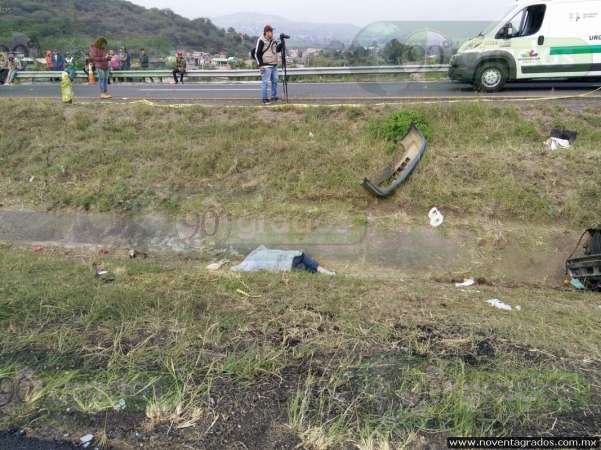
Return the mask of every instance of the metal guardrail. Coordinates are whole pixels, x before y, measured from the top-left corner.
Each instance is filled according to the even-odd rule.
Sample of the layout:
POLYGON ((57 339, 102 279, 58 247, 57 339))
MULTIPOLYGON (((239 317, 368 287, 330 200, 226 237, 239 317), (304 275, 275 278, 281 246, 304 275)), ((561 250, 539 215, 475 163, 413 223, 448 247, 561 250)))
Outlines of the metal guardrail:
MULTIPOLYGON (((442 73, 448 71, 449 65, 397 65, 395 66, 368 66, 346 67, 318 67, 292 68, 288 69, 288 75, 293 77, 306 76, 359 75, 403 74, 420 73, 442 73)), ((255 78, 259 76, 259 69, 218 70, 191 70, 186 73, 186 78, 190 79, 199 78, 255 78)), ((172 78, 172 70, 123 70, 121 71, 113 71, 111 76, 115 78, 136 79, 157 78, 155 79, 172 78)), ((20 79, 41 80, 59 79, 60 73, 56 71, 19 71, 16 77, 20 79)), ((87 75, 82 71, 76 71, 76 79, 87 79, 87 75)), ((280 70, 280 77, 284 72, 280 70)))

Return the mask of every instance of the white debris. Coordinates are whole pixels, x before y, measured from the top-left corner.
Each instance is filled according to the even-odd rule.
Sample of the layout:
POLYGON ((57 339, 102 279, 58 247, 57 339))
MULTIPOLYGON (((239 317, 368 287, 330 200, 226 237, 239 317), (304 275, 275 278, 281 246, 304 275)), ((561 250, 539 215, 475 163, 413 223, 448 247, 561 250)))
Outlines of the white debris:
POLYGON ((312 140, 314 137, 314 133, 310 132, 309 131, 309 136, 312 140))
POLYGON ((485 302, 499 309, 507 311, 511 311, 513 310, 512 306, 504 303, 501 300, 497 299, 492 299, 485 302))
POLYGON ((116 411, 122 411, 126 409, 126 403, 124 399, 121 399, 117 401, 113 408, 116 411))
POLYGON ((220 270, 223 266, 229 263, 231 261, 225 259, 214 263, 210 264, 205 268, 209 271, 216 271, 220 270))
POLYGON ((438 208, 435 207, 430 210, 429 215, 430 222, 431 226, 435 228, 441 226, 444 221, 444 217, 440 211, 439 212, 438 208))
POLYGON ((476 284, 476 280, 473 278, 468 278, 470 279, 465 279, 464 282, 460 283, 455 283, 455 286, 458 288, 464 288, 473 286, 476 284))
POLYGON ((29 183, 31 183, 35 180, 35 176, 31 176, 29 179, 29 183))
POLYGON ((94 435, 90 434, 88 434, 80 438, 80 442, 83 447, 84 448, 88 448, 86 447, 90 446, 94 439, 94 435))
POLYGON ((522 309, 523 308, 519 305, 514 308, 518 311, 521 311, 522 309))
POLYGON ((571 148, 571 144, 568 140, 552 137, 545 142, 545 144, 549 150, 554 151, 558 149, 558 148, 569 149, 571 148))

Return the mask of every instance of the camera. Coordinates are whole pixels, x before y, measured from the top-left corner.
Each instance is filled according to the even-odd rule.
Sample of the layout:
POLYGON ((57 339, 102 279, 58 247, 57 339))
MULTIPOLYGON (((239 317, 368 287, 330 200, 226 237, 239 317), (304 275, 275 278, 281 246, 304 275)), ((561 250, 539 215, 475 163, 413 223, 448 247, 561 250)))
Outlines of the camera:
POLYGON ((280 39, 282 40, 286 39, 290 39, 291 38, 290 35, 288 35, 283 33, 281 34, 280 35, 280 39))

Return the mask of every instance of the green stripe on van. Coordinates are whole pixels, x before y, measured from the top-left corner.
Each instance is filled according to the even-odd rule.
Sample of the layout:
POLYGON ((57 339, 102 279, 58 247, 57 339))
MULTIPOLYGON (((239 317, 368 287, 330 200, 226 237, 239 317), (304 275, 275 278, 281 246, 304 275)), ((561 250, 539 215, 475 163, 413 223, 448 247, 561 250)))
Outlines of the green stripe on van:
POLYGON ((601 53, 601 45, 586 45, 582 46, 578 46, 556 47, 552 47, 549 55, 563 55, 582 54, 586 54, 601 53))

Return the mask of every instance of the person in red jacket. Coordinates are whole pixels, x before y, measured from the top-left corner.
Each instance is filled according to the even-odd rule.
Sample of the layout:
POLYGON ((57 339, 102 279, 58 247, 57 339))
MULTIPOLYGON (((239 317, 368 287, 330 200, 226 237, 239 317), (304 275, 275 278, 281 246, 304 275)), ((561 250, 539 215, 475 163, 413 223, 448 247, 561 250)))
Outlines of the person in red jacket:
POLYGON ((47 50, 45 56, 47 66, 47 70, 49 71, 53 71, 54 68, 53 63, 53 56, 51 51, 49 50, 47 50))
POLYGON ((108 92, 108 80, 110 72, 109 65, 109 58, 107 50, 108 44, 107 40, 103 37, 99 37, 92 45, 90 49, 90 57, 97 71, 98 77, 98 83, 101 91, 100 98, 105 99, 109 99, 113 97, 108 92))

